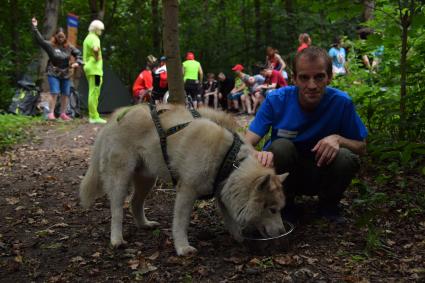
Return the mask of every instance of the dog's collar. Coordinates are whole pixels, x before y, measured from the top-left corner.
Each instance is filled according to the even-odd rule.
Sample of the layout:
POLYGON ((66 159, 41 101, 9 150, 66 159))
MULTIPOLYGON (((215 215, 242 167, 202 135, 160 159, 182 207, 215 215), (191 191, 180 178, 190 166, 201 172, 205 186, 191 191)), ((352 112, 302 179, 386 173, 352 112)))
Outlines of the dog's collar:
POLYGON ((233 131, 233 140, 232 144, 224 157, 220 166, 214 182, 213 193, 214 196, 219 197, 222 187, 222 182, 230 176, 234 169, 238 169, 240 164, 245 158, 238 160, 237 156, 243 143, 238 134, 233 131))

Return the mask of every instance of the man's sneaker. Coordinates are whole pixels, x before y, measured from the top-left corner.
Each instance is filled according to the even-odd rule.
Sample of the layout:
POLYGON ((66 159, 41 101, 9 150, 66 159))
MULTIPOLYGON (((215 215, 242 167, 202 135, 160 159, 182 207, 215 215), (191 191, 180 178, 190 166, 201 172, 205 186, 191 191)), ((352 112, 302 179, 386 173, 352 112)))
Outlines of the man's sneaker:
POLYGON ((101 118, 94 119, 90 118, 89 119, 89 123, 92 124, 106 124, 107 122, 107 121, 101 118))
POLYGON ((47 119, 50 120, 55 120, 56 118, 54 114, 55 113, 50 113, 47 115, 47 119))
POLYGON ((60 115, 60 119, 62 119, 64 121, 69 121, 73 119, 64 113, 61 113, 60 115))
POLYGON ((318 216, 324 218, 330 222, 332 222, 338 224, 343 224, 346 222, 346 218, 342 216, 342 212, 341 208, 337 205, 320 205, 318 209, 318 216))

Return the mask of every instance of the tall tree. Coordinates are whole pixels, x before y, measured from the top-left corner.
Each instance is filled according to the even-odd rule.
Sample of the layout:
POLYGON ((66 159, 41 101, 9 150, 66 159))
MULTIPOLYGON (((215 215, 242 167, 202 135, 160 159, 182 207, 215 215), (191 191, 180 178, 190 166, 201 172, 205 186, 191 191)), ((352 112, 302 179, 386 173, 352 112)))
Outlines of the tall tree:
POLYGON ((89 4, 91 15, 92 20, 98 19, 99 20, 103 21, 105 14, 106 4, 106 0, 89 0, 89 4))
POLYGON ((15 67, 13 80, 15 81, 17 79, 20 72, 20 62, 18 54, 19 54, 20 39, 19 30, 18 32, 19 13, 17 13, 18 9, 18 0, 11 0, 10 2, 9 0, 10 22, 10 35, 12 40, 10 42, 10 47, 12 51, 13 56, 12 58, 13 64, 15 67))
POLYGON ((255 42, 261 42, 261 36, 262 32, 261 31, 262 27, 261 22, 262 22, 261 17, 261 7, 260 0, 255 0, 254 2, 255 20, 255 42))
POLYGON ((371 20, 373 17, 373 12, 375 8, 375 0, 363 0, 363 8, 362 17, 365 22, 371 20))
POLYGON ((164 51, 167 58, 168 83, 170 95, 170 102, 174 103, 185 104, 185 94, 183 82, 182 65, 180 57, 179 36, 179 30, 178 26, 179 20, 178 18, 179 8, 178 0, 163 0, 163 21, 164 25, 163 36, 164 51))
MULTIPOLYGON (((42 29, 42 34, 44 38, 51 38, 54 34, 57 28, 58 19, 60 4, 61 0, 46 0, 45 5, 45 16, 42 29)), ((40 58, 39 79, 43 79, 42 88, 44 91, 47 90, 47 80, 44 74, 46 67, 48 59, 47 54, 43 51, 41 51, 40 58)))
POLYGON ((159 10, 159 6, 158 8, 159 1, 157 0, 153 0, 151 1, 152 19, 152 40, 153 48, 156 52, 160 52, 160 25, 159 10))
POLYGON ((398 6, 399 22, 401 26, 401 39, 400 62, 400 115, 399 136, 402 140, 404 137, 406 122, 406 110, 407 88, 407 75, 408 71, 407 60, 407 54, 409 50, 408 45, 408 35, 409 29, 412 23, 412 20, 415 15, 418 12, 416 0, 403 0, 405 1, 398 0, 398 6))

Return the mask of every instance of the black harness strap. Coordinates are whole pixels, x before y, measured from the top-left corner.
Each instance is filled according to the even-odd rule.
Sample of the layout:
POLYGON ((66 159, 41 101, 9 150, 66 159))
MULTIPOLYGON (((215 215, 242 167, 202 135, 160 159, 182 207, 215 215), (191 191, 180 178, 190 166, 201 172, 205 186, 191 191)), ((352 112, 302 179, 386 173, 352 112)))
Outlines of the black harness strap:
MULTIPOLYGON (((221 183, 230 176, 230 175, 235 168, 238 168, 239 164, 242 160, 237 160, 237 156, 243 143, 238 134, 232 131, 233 137, 232 144, 228 150, 222 161, 214 181, 213 191, 212 195, 204 196, 209 198, 214 196, 218 196, 222 188, 221 183)), ((149 103, 151 115, 160 139, 160 144, 164 160, 170 173, 170 174, 174 187, 177 183, 177 178, 173 173, 171 169, 170 163, 169 156, 167 152, 167 137, 188 126, 190 122, 183 123, 170 128, 166 132, 162 127, 159 118, 159 114, 167 110, 160 110, 161 112, 157 111, 155 106, 153 103, 149 103)), ((193 109, 189 109, 194 119, 202 117, 199 112, 193 109)))
POLYGON ((216 176, 215 178, 213 190, 213 195, 217 197, 221 190, 222 186, 220 186, 223 181, 228 178, 234 169, 238 167, 241 160, 237 160, 237 155, 240 150, 240 148, 243 143, 238 134, 233 131, 233 140, 232 144, 228 150, 222 161, 216 176))
MULTIPOLYGON (((157 111, 155 104, 151 102, 152 103, 148 103, 150 108, 151 116, 160 139, 160 145, 164 160, 166 164, 172 180, 174 187, 177 183, 177 179, 176 177, 171 169, 169 156, 167 150, 167 137, 175 133, 184 128, 190 124, 190 122, 184 123, 185 124, 180 124, 170 128, 166 132, 162 127, 160 122, 159 115, 168 109, 164 109, 157 111)), ((202 116, 195 110, 191 109, 190 112, 194 118, 199 118, 202 116)))
POLYGON ((155 126, 156 129, 160 139, 160 145, 164 160, 166 164, 172 180, 174 187, 177 183, 177 180, 173 173, 171 169, 169 157, 166 146, 166 141, 167 135, 163 128, 162 127, 159 119, 159 115, 157 111, 155 106, 151 103, 149 103, 150 110, 153 122, 154 122, 155 126))

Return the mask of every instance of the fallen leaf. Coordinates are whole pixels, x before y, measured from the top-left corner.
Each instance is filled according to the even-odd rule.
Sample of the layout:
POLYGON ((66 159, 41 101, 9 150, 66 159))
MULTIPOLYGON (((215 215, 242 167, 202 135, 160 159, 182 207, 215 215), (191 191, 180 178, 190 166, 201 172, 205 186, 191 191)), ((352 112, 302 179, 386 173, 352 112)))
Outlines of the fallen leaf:
POLYGON ((224 258, 222 259, 226 262, 230 262, 236 264, 240 264, 243 260, 243 259, 235 257, 232 257, 228 258, 224 258))
POLYGON ((130 259, 128 262, 129 267, 133 270, 137 270, 138 267, 140 263, 138 259, 130 259))
POLYGON ((100 252, 95 252, 95 253, 90 256, 94 258, 99 258, 101 254, 100 252))
POLYGON ((205 266, 201 266, 197 269, 197 273, 198 273, 203 276, 206 277, 208 274, 209 273, 207 268, 205 266))
POLYGON ((247 266, 256 267, 260 265, 261 263, 261 261, 259 259, 255 258, 251 259, 247 264, 247 266))
POLYGON ((76 257, 71 258, 71 262, 75 263, 76 262, 81 262, 85 260, 80 256, 76 256, 76 257))
POLYGON ((15 262, 22 263, 23 261, 23 259, 21 255, 17 255, 14 259, 15 262))
POLYGON ((291 265, 293 260, 292 259, 290 256, 280 256, 282 257, 277 257, 273 259, 275 262, 279 264, 284 266, 289 265, 291 265))
POLYGON ((147 258, 151 260, 155 260, 159 257, 159 253, 157 250, 156 252, 152 254, 152 255, 147 258))
POLYGON ((6 198, 6 202, 11 205, 15 205, 15 204, 19 203, 20 200, 18 198, 14 197, 9 197, 11 198, 6 198))
POLYGON ((69 225, 65 223, 57 223, 53 225, 49 228, 54 228, 59 227, 63 228, 64 227, 68 227, 69 225))

